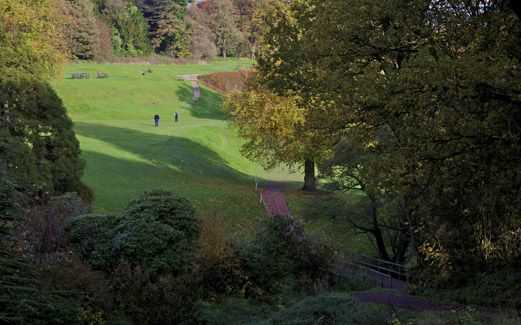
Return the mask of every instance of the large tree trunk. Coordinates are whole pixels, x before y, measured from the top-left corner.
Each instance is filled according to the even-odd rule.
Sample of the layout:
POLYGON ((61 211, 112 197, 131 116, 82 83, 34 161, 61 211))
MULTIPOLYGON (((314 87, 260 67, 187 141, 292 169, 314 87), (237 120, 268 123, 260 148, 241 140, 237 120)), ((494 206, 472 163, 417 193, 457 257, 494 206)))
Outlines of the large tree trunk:
POLYGON ((400 225, 400 230, 398 236, 398 242, 395 248, 395 253, 393 257, 393 262, 395 263, 404 264, 407 252, 411 244, 411 237, 409 233, 409 228, 408 224, 402 222, 400 225))
POLYGON ((371 232, 374 236, 377 247, 378 253, 380 258, 384 260, 390 261, 389 255, 387 251, 383 234, 379 226, 376 202, 372 197, 370 197, 371 201, 370 213, 372 218, 373 228, 371 232))
POLYGON ((311 191, 316 191, 316 184, 315 169, 315 165, 314 161, 310 159, 306 159, 305 161, 304 168, 304 174, 305 172, 304 181, 304 185, 302 189, 303 190, 313 192, 311 191))

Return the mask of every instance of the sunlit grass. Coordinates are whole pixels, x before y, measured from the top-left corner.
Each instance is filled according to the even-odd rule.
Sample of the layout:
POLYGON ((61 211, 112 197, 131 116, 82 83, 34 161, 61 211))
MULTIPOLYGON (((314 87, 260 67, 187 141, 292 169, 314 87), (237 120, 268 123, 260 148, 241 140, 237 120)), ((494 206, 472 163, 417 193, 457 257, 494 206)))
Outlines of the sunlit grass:
MULTIPOLYGON (((297 193, 303 176, 299 172, 292 173, 283 168, 266 171, 259 165, 248 160, 239 153, 242 141, 226 119, 222 109, 222 96, 206 88, 202 87, 202 96, 196 104, 192 102, 191 84, 176 77, 185 74, 203 74, 220 71, 232 71, 250 66, 250 60, 217 60, 209 64, 163 65, 117 64, 71 64, 66 67, 63 79, 54 81, 54 86, 63 101, 74 124, 86 165, 84 181, 95 193, 94 210, 100 212, 118 212, 143 191, 160 188, 174 191, 192 201, 201 217, 218 215, 227 221, 227 227, 235 232, 252 232, 255 219, 265 218, 265 212, 259 202, 254 180, 258 178, 285 183, 290 205, 297 214, 306 215, 307 208, 323 200, 323 196, 303 196, 297 193), (91 79, 74 80, 67 78, 73 72, 90 72, 91 79), (108 73, 109 79, 95 79, 96 71, 108 73), (160 126, 156 128, 153 123, 153 114, 161 115, 160 126), (177 124, 173 119, 174 112, 179 112, 180 120, 177 124), (151 73, 142 73, 150 69, 151 73)), ((335 240, 357 249, 359 238, 342 229, 338 222, 323 214, 305 218, 309 229, 325 235, 340 234, 335 240)))

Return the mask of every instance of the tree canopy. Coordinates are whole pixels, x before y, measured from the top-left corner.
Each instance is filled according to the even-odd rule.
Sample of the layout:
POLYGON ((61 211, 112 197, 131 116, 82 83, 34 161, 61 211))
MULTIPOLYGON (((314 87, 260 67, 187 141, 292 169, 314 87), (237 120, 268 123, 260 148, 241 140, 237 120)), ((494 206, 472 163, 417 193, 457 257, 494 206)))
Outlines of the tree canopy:
MULTIPOLYGON (((255 91, 236 96, 232 112, 251 109, 256 119, 236 118, 240 128, 250 141, 245 148, 285 148, 288 138, 264 132, 266 123, 256 123, 262 111, 269 114, 274 97, 281 96, 280 103, 294 102, 284 116, 298 115, 291 125, 305 131, 322 150, 329 145, 333 153, 320 163, 322 172, 345 190, 363 190, 369 200, 365 221, 356 225, 375 239, 381 257, 403 262, 410 246, 421 257, 418 261, 422 270, 430 270, 441 282, 457 281, 462 269, 490 270, 499 265, 514 265, 519 252, 505 252, 508 234, 519 228, 519 161, 520 125, 519 42, 520 22, 506 2, 467 1, 386 0, 313 1, 273 2, 259 19, 268 26, 261 32, 255 91), (258 100, 260 92, 264 99, 258 100)), ((281 162, 292 155, 278 155, 281 162)))

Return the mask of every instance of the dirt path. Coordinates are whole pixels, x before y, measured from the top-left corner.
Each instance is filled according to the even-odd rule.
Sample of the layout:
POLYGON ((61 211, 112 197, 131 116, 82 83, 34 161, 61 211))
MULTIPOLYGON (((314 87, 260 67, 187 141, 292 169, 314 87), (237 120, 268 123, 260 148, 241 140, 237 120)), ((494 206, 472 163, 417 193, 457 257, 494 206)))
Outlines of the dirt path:
MULTIPOLYGON (((444 305, 435 303, 425 298, 414 296, 407 294, 407 283, 403 281, 393 278, 388 275, 367 268, 363 268, 364 278, 374 283, 376 287, 390 289, 386 291, 365 291, 353 293, 353 297, 361 303, 368 303, 392 305, 393 307, 417 311, 440 311, 459 310, 463 307, 459 305, 444 305)), ((269 216, 286 216, 290 214, 284 195, 276 184, 267 182, 258 185, 260 192, 260 200, 264 205, 269 216)), ((340 263, 337 267, 336 273, 344 277, 356 276, 360 271, 359 267, 355 264, 349 263, 340 263)))
POLYGON ((192 101, 196 101, 200 98, 201 94, 200 87, 198 79, 199 75, 195 74, 190 74, 188 75, 178 75, 176 78, 180 80, 191 81, 191 82, 193 93, 192 101))
POLYGON ((272 217, 275 216, 289 216, 290 212, 286 202, 284 194, 280 190, 277 186, 271 183, 266 183, 260 185, 258 189, 260 190, 260 201, 264 204, 267 214, 272 217))

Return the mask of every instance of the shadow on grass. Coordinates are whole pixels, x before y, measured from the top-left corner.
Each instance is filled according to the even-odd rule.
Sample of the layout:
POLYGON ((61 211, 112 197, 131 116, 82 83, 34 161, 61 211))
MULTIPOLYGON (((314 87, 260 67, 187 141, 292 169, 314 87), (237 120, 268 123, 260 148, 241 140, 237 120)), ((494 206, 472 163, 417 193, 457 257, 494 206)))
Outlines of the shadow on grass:
POLYGON ((146 191, 160 189, 172 191, 190 200, 194 205, 201 216, 207 216, 224 214, 229 221, 244 222, 245 215, 251 217, 263 211, 257 201, 252 184, 228 182, 205 176, 199 177, 176 170, 165 168, 160 168, 147 162, 130 160, 93 151, 83 151, 82 156, 88 163, 84 180, 95 192, 95 209, 99 212, 112 213, 120 211, 126 207, 128 203, 146 191), (252 212, 257 208, 258 212, 252 212))
MULTIPOLYGON (((133 154, 147 161, 156 168, 168 168, 172 171, 198 177, 218 178, 233 182, 253 182, 251 177, 232 168, 215 152, 199 144, 188 139, 172 136, 154 134, 130 129, 80 122, 76 122, 75 127, 76 134, 106 142, 122 150, 133 154)), ((125 172, 127 168, 126 161, 130 165, 134 161, 122 159, 120 165, 121 172, 131 177, 137 177, 131 171, 125 172)))
POLYGON ((301 195, 298 206, 292 210, 297 215, 302 218, 306 225, 307 229, 324 238, 333 243, 335 248, 344 252, 359 253, 370 255, 374 254, 374 248, 372 243, 366 235, 357 231, 349 220, 355 221, 359 224, 364 224, 368 222, 363 206, 364 197, 356 193, 344 193, 322 192, 322 193, 310 195, 301 195))
POLYGON ((191 85, 185 82, 178 87, 176 91, 177 97, 188 105, 188 109, 192 116, 199 118, 222 120, 226 120, 226 114, 223 112, 222 107, 223 101, 221 95, 205 88, 201 87, 201 96, 198 101, 194 102, 192 100, 193 93, 191 85))

